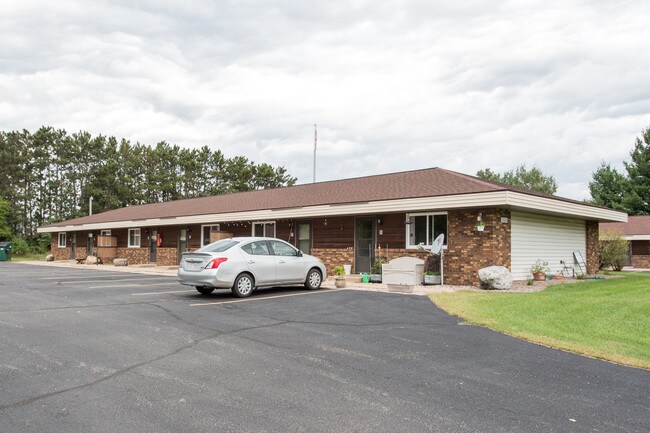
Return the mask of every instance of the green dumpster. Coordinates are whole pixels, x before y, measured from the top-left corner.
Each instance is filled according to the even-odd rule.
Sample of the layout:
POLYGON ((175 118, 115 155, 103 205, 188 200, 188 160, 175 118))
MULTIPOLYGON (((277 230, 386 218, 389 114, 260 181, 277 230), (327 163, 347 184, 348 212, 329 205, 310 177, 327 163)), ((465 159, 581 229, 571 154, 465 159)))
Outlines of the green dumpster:
POLYGON ((0 261, 7 261, 11 260, 11 244, 8 242, 0 242, 0 261))

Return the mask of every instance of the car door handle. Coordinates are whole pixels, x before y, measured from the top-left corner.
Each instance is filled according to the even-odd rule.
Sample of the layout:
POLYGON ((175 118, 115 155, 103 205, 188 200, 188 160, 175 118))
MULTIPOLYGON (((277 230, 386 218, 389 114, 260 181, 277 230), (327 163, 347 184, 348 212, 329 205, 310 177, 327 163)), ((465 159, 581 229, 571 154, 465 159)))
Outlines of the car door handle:
POLYGON ((283 260, 279 260, 278 262, 279 264, 283 264, 286 262, 283 260))
POLYGON ((250 260, 246 263, 250 264, 254 264, 256 262, 254 260, 250 260))

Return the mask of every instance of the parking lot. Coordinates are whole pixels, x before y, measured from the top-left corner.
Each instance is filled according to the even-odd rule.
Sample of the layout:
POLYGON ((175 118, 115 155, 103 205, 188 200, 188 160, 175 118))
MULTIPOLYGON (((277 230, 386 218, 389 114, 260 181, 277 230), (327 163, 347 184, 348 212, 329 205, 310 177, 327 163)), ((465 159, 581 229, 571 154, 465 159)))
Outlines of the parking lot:
POLYGON ((426 297, 344 290, 307 291, 301 288, 277 288, 259 291, 247 299, 233 298, 229 291, 218 291, 204 297, 191 288, 178 285, 173 277, 93 270, 90 266, 77 269, 45 267, 3 262, 0 266, 0 432, 94 432, 261 431, 394 432, 617 431, 634 432, 647 431, 649 422, 650 373, 537 346, 480 328, 463 324, 435 307, 426 297))

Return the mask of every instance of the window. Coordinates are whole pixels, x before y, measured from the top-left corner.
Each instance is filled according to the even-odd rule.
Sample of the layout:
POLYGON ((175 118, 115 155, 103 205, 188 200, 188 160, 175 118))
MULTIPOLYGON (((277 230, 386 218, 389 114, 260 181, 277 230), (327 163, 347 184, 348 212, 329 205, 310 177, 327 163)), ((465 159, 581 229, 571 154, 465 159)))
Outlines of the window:
POLYGON ((274 254, 278 256, 297 256, 297 251, 291 246, 283 242, 277 241, 270 241, 274 254))
POLYGON ((64 232, 62 233, 58 233, 58 247, 61 248, 65 248, 66 246, 66 239, 67 241, 66 235, 68 235, 64 232))
POLYGON ((264 222, 257 222, 253 223, 252 228, 252 235, 258 237, 275 237, 275 221, 266 221, 264 222))
POLYGON ((100 233, 101 236, 111 236, 111 230, 101 230, 100 233))
POLYGON ((426 246, 431 246, 434 240, 441 234, 445 234, 444 244, 447 245, 447 222, 448 218, 446 213, 429 213, 427 214, 407 214, 406 236, 407 240, 407 248, 414 248, 420 245, 426 246))
POLYGON ((259 241, 253 242, 248 244, 241 247, 242 250, 248 254, 255 255, 270 255, 269 249, 266 241, 259 241))
POLYGON ((138 248, 140 247, 141 235, 141 231, 140 227, 135 229, 129 229, 128 232, 128 247, 131 248, 138 248))
POLYGON ((221 252, 225 251, 229 249, 233 246, 239 243, 238 241, 234 241, 229 239, 224 239, 198 249, 197 252, 221 252))
POLYGON ((216 224, 212 225, 202 225, 201 236, 201 246, 205 246, 211 243, 211 233, 220 231, 220 226, 219 224, 216 224))

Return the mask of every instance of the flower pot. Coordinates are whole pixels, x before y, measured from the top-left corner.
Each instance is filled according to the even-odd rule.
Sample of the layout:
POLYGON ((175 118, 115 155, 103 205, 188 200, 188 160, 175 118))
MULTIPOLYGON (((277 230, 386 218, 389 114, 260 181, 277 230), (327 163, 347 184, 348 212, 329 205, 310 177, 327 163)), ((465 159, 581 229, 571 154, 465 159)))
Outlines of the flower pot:
POLYGON ((563 275, 556 274, 558 275, 554 275, 553 279, 556 280, 561 280, 565 279, 565 276, 563 275))
POLYGON ((533 277, 534 281, 544 281, 545 279, 545 273, 543 272, 535 272, 534 274, 533 272, 533 277))
POLYGON ((335 276, 335 287, 340 288, 345 288, 346 286, 346 279, 343 275, 342 277, 337 276, 336 278, 335 276))
POLYGON ((344 264, 343 266, 346 275, 350 275, 351 274, 351 270, 352 266, 351 264, 344 264))
POLYGON ((426 285, 430 285, 441 284, 441 276, 439 275, 424 275, 424 284, 426 285))
POLYGON ((482 232, 484 231, 485 227, 486 226, 477 225, 476 228, 477 231, 482 232))

